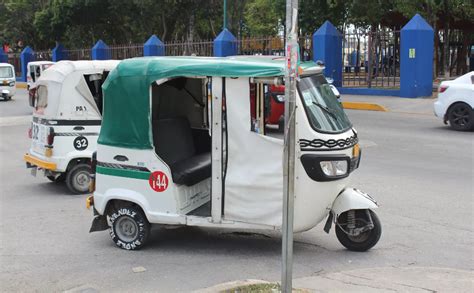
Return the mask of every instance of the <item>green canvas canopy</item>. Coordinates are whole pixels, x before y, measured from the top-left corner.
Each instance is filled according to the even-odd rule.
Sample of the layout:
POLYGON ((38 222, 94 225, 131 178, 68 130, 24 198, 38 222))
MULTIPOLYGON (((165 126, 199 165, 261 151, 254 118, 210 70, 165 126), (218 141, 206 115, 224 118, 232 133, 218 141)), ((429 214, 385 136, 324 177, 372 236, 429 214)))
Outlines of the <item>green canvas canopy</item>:
MULTIPOLYGON (((136 149, 153 149, 153 140, 151 124, 150 87, 152 83, 163 78, 182 77, 205 76, 230 77, 270 77, 283 76, 285 72, 285 58, 276 56, 271 57, 267 56, 238 56, 221 58, 211 57, 147 57, 128 59, 121 62, 109 75, 102 87, 104 95, 102 126, 98 141, 99 144, 136 149)), ((309 63, 301 66, 308 67, 309 63)))

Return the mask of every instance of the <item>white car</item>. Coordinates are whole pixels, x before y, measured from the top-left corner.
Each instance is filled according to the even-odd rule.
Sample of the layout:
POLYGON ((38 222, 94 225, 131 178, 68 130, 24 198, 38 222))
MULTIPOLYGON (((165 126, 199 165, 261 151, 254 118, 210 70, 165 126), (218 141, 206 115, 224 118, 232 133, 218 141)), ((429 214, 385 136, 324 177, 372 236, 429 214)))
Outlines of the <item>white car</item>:
POLYGON ((16 88, 15 73, 14 68, 11 64, 5 63, 0 63, 0 98, 2 98, 5 100, 10 100, 15 93, 16 92, 16 88))
POLYGON ((438 99, 434 104, 434 111, 436 116, 442 118, 446 125, 449 120, 449 124, 453 129, 463 131, 474 130, 474 70, 453 80, 447 81, 443 81, 440 85, 438 91, 438 99))

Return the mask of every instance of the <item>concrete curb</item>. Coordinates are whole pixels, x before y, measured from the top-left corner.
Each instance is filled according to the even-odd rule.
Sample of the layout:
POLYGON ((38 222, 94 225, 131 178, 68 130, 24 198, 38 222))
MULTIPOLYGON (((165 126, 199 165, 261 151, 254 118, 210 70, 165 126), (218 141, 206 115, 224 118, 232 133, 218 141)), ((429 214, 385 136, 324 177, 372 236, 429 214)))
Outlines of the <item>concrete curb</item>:
POLYGON ((27 83, 23 82, 16 82, 16 88, 23 89, 27 89, 27 83))
POLYGON ((372 103, 354 102, 342 102, 343 107, 344 109, 361 110, 376 111, 389 112, 389 110, 385 107, 381 105, 372 103))
POLYGON ((234 288, 251 285, 260 284, 269 284, 270 282, 262 280, 254 279, 248 279, 246 280, 232 281, 220 284, 207 288, 199 289, 191 292, 196 293, 206 293, 223 292, 230 290, 234 288))
MULTIPOLYGON (((472 292, 474 281, 474 274, 472 270, 463 270, 447 268, 431 267, 380 267, 376 268, 360 269, 318 274, 313 276, 293 279, 293 292, 395 292, 472 292)), ((193 291, 197 293, 226 292, 232 292, 234 288, 256 284, 266 284, 271 282, 260 280, 247 279, 247 280, 222 283, 211 287, 193 291)))

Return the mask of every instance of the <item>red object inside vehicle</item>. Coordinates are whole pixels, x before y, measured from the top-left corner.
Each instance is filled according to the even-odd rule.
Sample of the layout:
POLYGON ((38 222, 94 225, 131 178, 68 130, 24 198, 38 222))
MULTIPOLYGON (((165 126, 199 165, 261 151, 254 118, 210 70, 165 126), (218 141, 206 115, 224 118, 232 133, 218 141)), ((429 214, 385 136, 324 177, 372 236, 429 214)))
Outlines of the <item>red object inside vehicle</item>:
POLYGON ((284 114, 284 99, 279 100, 277 97, 285 94, 285 87, 284 85, 278 86, 274 85, 270 85, 269 92, 270 104, 269 110, 266 114, 266 123, 269 124, 278 124, 280 119, 284 114))

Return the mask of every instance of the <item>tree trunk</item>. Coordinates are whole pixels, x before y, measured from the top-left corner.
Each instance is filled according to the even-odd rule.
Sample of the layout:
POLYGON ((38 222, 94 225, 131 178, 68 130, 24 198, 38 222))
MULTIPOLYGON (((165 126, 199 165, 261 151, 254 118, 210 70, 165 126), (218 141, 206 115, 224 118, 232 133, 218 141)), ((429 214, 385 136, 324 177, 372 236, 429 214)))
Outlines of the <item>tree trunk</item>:
POLYGON ((444 65, 445 75, 444 73, 445 78, 449 78, 450 76, 450 28, 449 24, 450 20, 449 13, 448 0, 444 0, 445 19, 444 36, 444 49, 445 59, 444 57, 445 67, 444 65))
POLYGON ((462 48, 460 56, 462 58, 462 62, 460 62, 461 66, 461 74, 464 74, 468 72, 467 60, 469 57, 470 48, 469 43, 469 35, 470 37, 469 31, 465 30, 463 30, 462 33, 463 37, 463 41, 462 48))
POLYGON ((195 23, 195 16, 194 12, 192 12, 189 18, 188 28, 187 41, 188 45, 186 46, 185 51, 186 51, 184 55, 190 55, 194 53, 193 51, 192 44, 194 39, 195 23))
POLYGON ((165 13, 166 12, 162 11, 161 17, 163 28, 162 38, 161 38, 163 42, 166 40, 167 32, 167 25, 166 20, 165 13))

